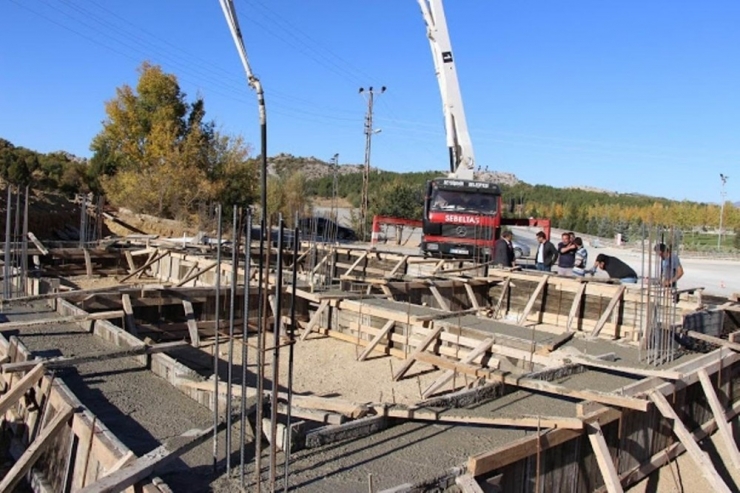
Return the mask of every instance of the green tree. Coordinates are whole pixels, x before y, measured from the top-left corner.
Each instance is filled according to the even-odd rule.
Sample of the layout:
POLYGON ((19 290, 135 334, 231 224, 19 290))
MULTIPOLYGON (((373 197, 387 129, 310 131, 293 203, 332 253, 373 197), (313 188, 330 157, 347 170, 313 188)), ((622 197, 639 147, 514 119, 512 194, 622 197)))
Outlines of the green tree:
MULTIPOLYGON (((399 180, 395 180, 377 189, 370 197, 370 202, 368 222, 371 223, 373 215, 378 215, 406 219, 410 219, 421 220, 423 212, 423 194, 422 189, 412 184, 399 180)), ((403 226, 396 226, 396 243, 400 243, 403 230, 403 226)), ((366 227, 366 232, 370 229, 366 227)))
POLYGON ((740 226, 736 226, 734 229, 734 235, 733 244, 734 248, 740 250, 740 226))

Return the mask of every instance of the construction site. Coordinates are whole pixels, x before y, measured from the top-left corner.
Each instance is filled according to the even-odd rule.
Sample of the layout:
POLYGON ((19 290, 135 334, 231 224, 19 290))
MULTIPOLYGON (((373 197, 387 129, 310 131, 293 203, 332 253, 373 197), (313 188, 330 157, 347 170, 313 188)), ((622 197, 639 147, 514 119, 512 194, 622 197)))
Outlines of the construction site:
MULTIPOLYGON (((0 493, 207 492, 263 491, 404 493, 419 492, 478 493, 740 491, 737 416, 740 412, 740 295, 709 290, 676 273, 672 252, 681 250, 675 225, 643 223, 641 236, 629 254, 637 275, 576 277, 534 267, 544 261, 544 251, 514 253, 509 227, 551 241, 550 219, 506 215, 501 185, 480 179, 470 141, 441 0, 419 0, 442 96, 450 160, 449 175, 426 182, 422 218, 369 217, 370 144, 373 133, 373 96, 386 90, 360 89, 368 104, 360 216, 363 232, 339 226, 335 202, 321 229, 313 219, 276 217, 267 202, 267 129, 263 85, 250 69, 232 1, 219 2, 260 110, 260 202, 213 204, 213 230, 179 238, 169 223, 134 225, 102 197, 84 193, 52 211, 29 210, 29 187, 5 183, 0 314, 0 493), (405 247, 379 242, 381 225, 420 229, 422 235, 405 247), (504 267, 497 254, 502 244, 508 256, 504 267)), ((736 279, 736 266, 721 265, 721 279, 736 279)))
MULTIPOLYGON (((650 273, 642 284, 628 285, 602 278, 575 279, 530 270, 493 268, 490 263, 433 258, 366 243, 340 244, 279 227, 255 239, 251 215, 235 212, 231 229, 208 242, 192 243, 137 233, 108 240, 82 234, 79 242, 42 242, 30 231, 8 243, 0 341, 2 364, 3 465, 0 491, 396 491, 623 491, 666 468, 678 492, 674 461, 685 453, 712 491, 737 491, 735 472, 740 463, 735 435, 740 312, 738 300, 707 295, 699 285, 678 290, 660 285, 650 273), (720 455, 706 453, 715 441, 724 449, 720 455)), ((95 207, 85 206, 79 225, 98 224, 95 207)))

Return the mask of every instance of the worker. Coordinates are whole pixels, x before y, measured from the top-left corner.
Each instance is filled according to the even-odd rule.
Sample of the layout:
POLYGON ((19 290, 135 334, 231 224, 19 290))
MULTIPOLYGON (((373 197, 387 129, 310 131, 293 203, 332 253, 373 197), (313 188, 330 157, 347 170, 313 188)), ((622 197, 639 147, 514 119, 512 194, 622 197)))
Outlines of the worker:
POLYGON ((638 276, 634 270, 620 259, 604 254, 599 254, 596 258, 594 266, 590 271, 593 275, 597 267, 598 268, 606 272, 610 278, 619 279, 622 284, 636 284, 638 276))
POLYGON ((684 274, 684 270, 678 257, 677 254, 673 253, 671 248, 662 243, 660 243, 655 246, 655 250, 661 259, 661 282, 663 286, 674 288, 677 286, 677 282, 684 274))
POLYGON ((512 239, 513 237, 512 232, 507 230, 502 233, 500 239, 494 244, 494 250, 493 263, 507 268, 514 267, 515 255, 512 243, 512 239))
POLYGON ((557 257, 557 251, 554 245, 547 238, 546 234, 542 231, 541 231, 536 234, 536 238, 539 243, 535 261, 535 266, 538 271, 551 271, 552 266, 555 264, 557 257))
POLYGON ((557 262, 558 270, 558 274, 564 276, 573 276, 573 269, 575 262, 575 255, 578 248, 571 240, 571 234, 566 232, 562 234, 561 238, 562 240, 558 245, 557 249, 558 251, 558 258, 557 262))
POLYGON ((578 248, 575 254, 575 261, 573 271, 574 274, 579 277, 583 277, 585 274, 588 261, 588 252, 583 243, 582 238, 577 237, 572 241, 578 248))

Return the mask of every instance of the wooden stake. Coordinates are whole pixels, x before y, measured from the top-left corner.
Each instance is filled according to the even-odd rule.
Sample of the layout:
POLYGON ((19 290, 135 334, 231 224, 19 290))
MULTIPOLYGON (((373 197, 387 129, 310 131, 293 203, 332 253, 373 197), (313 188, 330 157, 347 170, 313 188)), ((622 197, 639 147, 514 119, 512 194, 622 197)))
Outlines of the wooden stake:
POLYGON ((329 305, 330 300, 322 300, 319 305, 318 309, 311 318, 308 324, 305 328, 300 338, 301 341, 305 341, 307 337, 313 329, 319 322, 323 313, 329 305))
POLYGON ((397 373, 393 376, 393 380, 397 381, 403 377, 405 373, 409 370, 416 360, 417 356, 424 352, 428 346, 438 338, 443 329, 441 325, 432 330, 422 342, 415 348, 414 352, 410 354, 397 373))
POLYGON ((23 453, 18 460, 8 472, 0 483, 0 491, 5 492, 12 491, 23 478, 27 472, 31 469, 40 456, 73 415, 74 411, 71 407, 67 406, 60 410, 48 426, 44 428, 39 435, 23 453))
POLYGON ((536 300, 544 288, 547 283, 549 276, 545 275, 542 278, 535 289, 527 303, 518 321, 518 325, 523 325, 526 321, 533 307, 536 300))
MULTIPOLYGON (((482 341, 478 346, 468 353, 468 355, 459 362, 463 364, 468 364, 473 362, 478 357, 486 353, 495 342, 495 338, 489 338, 482 341)), ((455 374, 455 370, 448 370, 434 382, 424 391, 423 396, 425 398, 439 390, 443 386, 453 378, 455 374)))
POLYGON ((125 315, 125 319, 126 327, 131 334, 138 337, 138 330, 133 311, 131 300, 129 294, 122 294, 122 302, 123 310, 125 315))
POLYGON ((621 284, 611 299, 606 309, 602 314, 596 325, 593 330, 589 336, 589 338, 594 338, 598 336, 622 297, 626 289, 626 285, 621 284))
MULTIPOLYGON (((364 361, 368 356, 372 352, 382 339, 388 335, 395 325, 395 321, 389 320, 372 340, 365 348, 365 350, 361 353, 357 359, 359 361, 364 361)), ((358 333, 360 330, 358 327, 358 333)))
MULTIPOLYGON (((187 275, 181 280, 175 284, 175 287, 181 287, 205 273, 215 268, 218 264, 216 261, 210 264, 194 273, 187 275)), ((257 269, 253 269, 254 272, 257 272, 257 269)))
POLYGON ((503 284, 501 292, 493 313, 493 319, 497 319, 499 313, 509 289, 510 288, 511 278, 507 277, 503 284))
POLYGON ((587 434, 605 483, 606 488, 608 493, 622 493, 623 489, 608 447, 598 421, 594 421, 587 424, 587 434))
POLYGON ((694 461, 699 471, 709 483, 714 492, 724 492, 728 493, 731 491, 716 470, 710 459, 706 454, 697 444, 692 435, 681 421, 676 413, 664 396, 656 391, 650 391, 649 396, 663 416, 672 421, 673 432, 685 447, 687 451, 694 461))
POLYGON ((435 299, 440 306, 441 310, 450 311, 450 306, 447 300, 444 299, 436 286, 432 285, 429 288, 435 299))
POLYGON ((118 281, 122 283, 129 279, 135 275, 142 273, 149 267, 156 262, 160 260, 171 253, 167 251, 155 257, 147 262, 141 267, 135 271, 125 276, 118 281))
MULTIPOLYGON (((200 346, 200 341, 197 323, 195 317, 192 302, 184 298, 182 302, 187 322, 188 329, 192 346, 196 348, 200 346)), ((246 339, 246 333, 245 336, 245 341, 246 339)))
POLYGON ((713 413, 720 434, 724 441, 730 456, 732 463, 735 468, 740 469, 740 452, 734 439, 731 427, 726 418, 726 414, 720 402, 707 372, 703 368, 698 371, 699 379, 713 413))
POLYGON ((581 302, 583 298, 587 284, 586 282, 582 282, 575 295, 568 317, 566 325, 566 330, 571 332, 573 320, 575 320, 580 308, 581 302))
POLYGON ((30 371, 14 385, 13 385, 7 393, 0 398, 0 418, 2 418, 8 410, 12 408, 25 393, 31 388, 43 377, 45 371, 44 366, 35 362, 31 362, 31 371, 30 371))

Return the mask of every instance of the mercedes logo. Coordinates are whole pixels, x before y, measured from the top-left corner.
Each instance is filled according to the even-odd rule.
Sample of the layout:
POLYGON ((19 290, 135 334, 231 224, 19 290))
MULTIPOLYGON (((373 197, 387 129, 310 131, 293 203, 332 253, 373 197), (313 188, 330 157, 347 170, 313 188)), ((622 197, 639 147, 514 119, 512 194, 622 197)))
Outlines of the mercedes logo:
POLYGON ((456 232, 459 237, 463 237, 466 236, 466 227, 464 226, 459 226, 456 228, 456 232))

